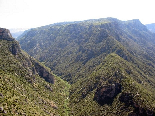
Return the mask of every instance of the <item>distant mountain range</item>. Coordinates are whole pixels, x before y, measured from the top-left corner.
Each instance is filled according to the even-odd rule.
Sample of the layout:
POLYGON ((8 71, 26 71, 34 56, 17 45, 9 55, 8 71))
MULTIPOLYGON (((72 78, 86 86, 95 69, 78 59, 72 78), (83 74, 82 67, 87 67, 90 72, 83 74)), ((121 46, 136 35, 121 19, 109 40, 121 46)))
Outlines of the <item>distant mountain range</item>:
POLYGON ((53 73, 59 76, 64 80, 70 83, 69 100, 69 115, 86 116, 92 115, 97 116, 103 115, 110 116, 147 116, 155 116, 155 44, 155 34, 148 30, 149 27, 144 25, 137 19, 136 20, 122 21, 112 18, 106 18, 104 19, 97 19, 67 23, 61 23, 45 26, 38 28, 31 29, 21 36, 19 40, 22 49, 51 69, 53 73))
POLYGON ((17 38, 19 36, 26 30, 28 30, 28 28, 11 28, 13 29, 9 29, 13 37, 13 38, 17 38))
POLYGON ((153 24, 147 24, 146 26, 151 32, 155 33, 155 23, 151 23, 153 24))

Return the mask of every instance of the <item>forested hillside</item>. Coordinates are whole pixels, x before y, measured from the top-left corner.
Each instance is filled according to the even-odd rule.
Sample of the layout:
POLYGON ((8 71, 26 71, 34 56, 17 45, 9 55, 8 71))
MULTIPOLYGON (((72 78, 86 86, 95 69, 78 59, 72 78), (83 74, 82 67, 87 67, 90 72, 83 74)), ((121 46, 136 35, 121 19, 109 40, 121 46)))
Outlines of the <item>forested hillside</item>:
POLYGON ((3 116, 7 116, 24 115, 28 116, 33 115, 38 116, 45 115, 49 116, 50 115, 67 115, 68 113, 68 108, 69 102, 67 98, 68 98, 69 94, 69 89, 70 85, 52 73, 49 68, 45 67, 44 65, 40 63, 23 51, 21 50, 19 45, 17 41, 16 42, 14 38, 13 39, 8 29, 0 28, 0 115, 3 116))
POLYGON ((154 67, 155 59, 155 48, 154 46, 155 42, 155 38, 154 34, 147 30, 147 28, 142 24, 141 24, 139 20, 134 20, 123 22, 119 20, 111 18, 106 19, 92 20, 88 20, 88 21, 63 24, 58 24, 37 28, 27 32, 20 40, 21 47, 31 55, 37 59, 42 62, 53 70, 53 72, 59 75, 66 80, 70 81, 72 83, 76 82, 76 77, 78 79, 87 75, 89 71, 93 71, 97 65, 101 63, 108 54, 112 53, 116 53, 124 59, 132 63, 140 61, 142 63, 134 63, 138 66, 146 73, 150 66, 151 70, 155 70, 152 67, 154 67))
POLYGON ((63 79, 67 81, 71 84, 69 97, 70 101, 70 115, 94 115, 98 116, 101 115, 109 115, 107 116, 115 115, 119 116, 126 115, 133 116, 138 115, 151 116, 155 115, 155 51, 155 34, 148 30, 146 26, 142 24, 139 20, 121 21, 117 19, 111 18, 104 19, 99 19, 76 22, 66 23, 60 23, 46 26, 29 30, 29 31, 22 35, 19 41, 22 48, 32 56, 50 68, 54 73, 58 75, 63 79))

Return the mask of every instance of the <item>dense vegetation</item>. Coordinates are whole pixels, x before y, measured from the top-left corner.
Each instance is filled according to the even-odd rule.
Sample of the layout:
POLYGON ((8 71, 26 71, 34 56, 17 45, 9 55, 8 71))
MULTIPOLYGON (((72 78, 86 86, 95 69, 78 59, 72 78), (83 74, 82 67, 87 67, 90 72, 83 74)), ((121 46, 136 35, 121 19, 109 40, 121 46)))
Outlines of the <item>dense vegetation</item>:
POLYGON ((95 116, 104 115, 131 115, 129 116, 138 115, 155 115, 155 51, 155 34, 149 31, 146 26, 142 24, 139 20, 123 21, 111 18, 107 18, 105 19, 89 20, 80 22, 62 23, 55 24, 33 29, 22 35, 19 41, 22 48, 34 57, 50 68, 55 74, 59 75, 63 79, 67 81, 71 84, 70 91, 70 115, 97 115, 95 116))
MULTIPOLYGON (((154 51, 155 49, 154 45, 155 43, 154 39, 154 35, 143 25, 137 20, 122 22, 116 19, 110 19, 91 20, 83 22, 77 22, 69 24, 60 24, 33 29, 25 34, 26 35, 21 38, 20 43, 22 48, 29 53, 29 54, 45 64, 47 66, 52 69, 53 72, 59 75, 66 80, 72 83, 76 82, 76 78, 83 77, 87 74, 86 72, 92 71, 94 67, 102 62, 106 55, 110 53, 115 52, 120 56, 129 61, 135 63, 135 58, 145 63, 152 64, 152 62, 155 63, 155 55, 154 51)), ((146 67, 145 70, 149 70, 146 67)))
MULTIPOLYGON (((154 102, 155 97, 154 90, 151 85, 146 81, 149 81, 144 79, 148 78, 137 68, 131 64, 122 59, 121 57, 117 55, 112 53, 112 54, 108 55, 105 59, 87 78, 88 79, 82 79, 72 85, 71 90, 71 96, 70 96, 72 108, 74 112, 78 114, 79 116, 84 114, 87 115, 91 114, 92 115, 128 115, 132 112, 133 112, 137 114, 139 113, 135 111, 136 109, 134 104, 137 104, 137 107, 141 106, 142 109, 149 109, 151 110, 154 106, 155 100, 154 102), (127 95, 125 94, 133 96, 129 98, 124 95, 127 95), (117 97, 114 97, 113 93, 117 93, 116 94, 117 97), (121 90, 119 87, 117 88, 118 85, 121 85, 121 90), (129 101, 134 103, 131 104, 127 102, 129 102, 129 101), (116 87, 115 89, 112 88, 112 86, 116 87), (123 101, 122 99, 126 99, 126 102, 125 100, 123 101), (142 83, 142 80, 146 80, 144 81, 142 83), (125 105, 123 104, 129 104, 127 105, 123 106, 125 105)), ((154 86, 155 85, 155 81, 153 79, 152 85, 154 86)))
POLYGON ((155 44, 155 34, 149 31, 139 20, 123 21, 111 18, 105 18, 107 19, 87 20, 87 21, 63 23, 54 24, 26 31, 19 39, 22 48, 32 56, 30 56, 21 50, 18 44, 10 35, 4 38, 0 32, 0 76, 1 82, 0 105, 0 113, 3 115, 61 115, 68 116, 66 115, 89 116, 89 115, 96 116, 102 115, 111 116, 136 116, 155 116, 155 44), (61 79, 55 75, 54 74, 60 75, 61 79), (34 58, 38 60, 43 63, 38 62, 34 58))
POLYGON ((64 115, 64 116, 68 115, 69 107, 68 108, 69 103, 68 98, 70 85, 55 75, 46 67, 42 64, 41 64, 31 57, 26 53, 20 49, 18 42, 13 39, 10 35, 10 33, 5 29, 1 29, 0 27, 0 32, 4 32, 4 34, 0 33, 0 114, 1 116, 22 115, 31 115, 35 116, 46 115, 64 115), (54 79, 54 81, 50 81, 50 83, 45 81, 44 77, 49 78, 47 77, 52 77, 49 79, 54 79), (45 72, 41 72, 41 70, 38 71, 39 68, 43 70, 45 72), (42 77, 38 74, 43 73, 42 77), (6 37, 3 36, 6 35, 6 37))

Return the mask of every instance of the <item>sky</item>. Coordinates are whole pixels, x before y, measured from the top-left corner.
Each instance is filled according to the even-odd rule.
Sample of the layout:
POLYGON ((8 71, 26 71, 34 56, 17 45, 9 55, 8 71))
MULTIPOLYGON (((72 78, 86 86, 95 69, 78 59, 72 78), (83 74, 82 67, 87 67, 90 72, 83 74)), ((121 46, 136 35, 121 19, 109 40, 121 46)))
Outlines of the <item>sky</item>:
POLYGON ((146 24, 155 23, 155 14, 154 16, 155 8, 155 1, 153 0, 0 0, 0 27, 3 28, 33 28, 51 24, 59 22, 78 21, 90 19, 94 19, 110 17, 116 18, 125 21, 125 20, 138 19, 144 24, 146 24))

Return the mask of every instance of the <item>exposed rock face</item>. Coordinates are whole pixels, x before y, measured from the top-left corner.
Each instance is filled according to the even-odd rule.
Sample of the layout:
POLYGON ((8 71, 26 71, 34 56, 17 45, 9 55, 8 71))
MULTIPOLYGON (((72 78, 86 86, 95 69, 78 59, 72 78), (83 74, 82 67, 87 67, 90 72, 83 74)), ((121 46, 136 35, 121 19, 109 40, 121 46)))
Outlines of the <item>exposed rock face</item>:
POLYGON ((107 104, 111 104, 112 103, 114 99, 117 95, 118 94, 121 92, 121 84, 117 83, 115 83, 115 84, 103 86, 103 87, 98 88, 95 94, 94 99, 95 100, 101 105, 107 104))
POLYGON ((10 48, 10 52, 14 55, 18 55, 16 54, 21 52, 21 50, 18 42, 15 42, 15 44, 14 42, 10 48))
POLYGON ((0 40, 5 40, 10 41, 14 41, 11 46, 10 46, 9 50, 13 55, 17 55, 17 53, 21 52, 21 50, 18 42, 16 41, 13 40, 15 40, 12 36, 9 30, 4 28, 0 28, 0 40))
POLYGON ((130 106, 132 106, 134 108, 133 112, 129 113, 129 116, 155 116, 155 112, 154 112, 149 109, 144 108, 142 107, 137 103, 133 100, 133 95, 130 93, 122 93, 120 97, 119 98, 120 101, 124 103, 125 103, 125 107, 121 108, 123 109, 128 108, 130 106))
MULTIPOLYGON (((37 62, 29 57, 25 57, 25 56, 21 50, 19 43, 13 38, 9 30, 8 29, 0 28, 0 40, 6 40, 8 44, 7 43, 9 51, 14 55, 15 55, 21 64, 22 66, 23 67, 28 70, 29 70, 27 74, 31 79, 29 81, 29 79, 28 77, 29 82, 33 77, 34 78, 35 73, 36 74, 40 74, 38 75, 46 80, 44 81, 50 82, 48 83, 53 83, 54 85, 54 76, 42 66, 37 62), (19 56, 19 60, 18 58, 19 56)), ((50 89, 52 92, 52 89, 51 88, 47 88, 50 89)), ((23 73, 24 74, 23 76, 27 75, 23 73)), ((20 73, 19 74, 20 76, 20 73)))
POLYGON ((9 41, 13 41, 14 39, 11 34, 9 30, 4 28, 0 28, 0 39, 8 40, 9 41))
POLYGON ((50 83, 54 84, 54 76, 47 71, 44 67, 39 64, 40 63, 35 62, 34 66, 35 66, 36 71, 39 75, 41 77, 45 79, 45 81, 49 82, 50 83))
POLYGON ((119 101, 124 102, 126 107, 130 107, 129 106, 134 104, 133 101, 133 97, 131 93, 125 93, 121 94, 121 96, 119 97, 119 101))

